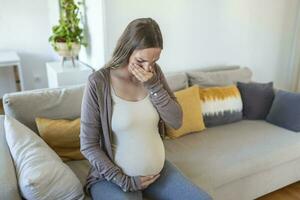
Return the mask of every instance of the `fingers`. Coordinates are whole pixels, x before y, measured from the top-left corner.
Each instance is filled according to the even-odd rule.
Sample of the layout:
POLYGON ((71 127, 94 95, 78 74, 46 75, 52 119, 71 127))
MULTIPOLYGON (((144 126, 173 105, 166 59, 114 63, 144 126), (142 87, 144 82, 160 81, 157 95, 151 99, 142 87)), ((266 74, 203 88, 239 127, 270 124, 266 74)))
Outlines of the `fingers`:
POLYGON ((147 76, 149 72, 145 71, 142 67, 138 66, 135 64, 133 65, 133 69, 138 70, 136 71, 145 76, 147 76))
POLYGON ((155 176, 141 176, 141 181, 144 182, 149 180, 153 178, 155 176))
POLYGON ((142 187, 143 189, 146 188, 155 181, 159 178, 160 174, 156 174, 158 175, 151 176, 147 176, 141 177, 142 183, 142 187))
MULTIPOLYGON (((151 78, 153 75, 153 73, 152 72, 148 72, 143 69, 142 67, 138 66, 134 63, 133 63, 129 65, 129 69, 130 69, 132 74, 136 76, 136 78, 142 82, 144 82, 151 78)), ((150 69, 154 70, 153 69, 152 66, 150 69)))
POLYGON ((150 70, 153 74, 154 70, 152 66, 151 67, 150 65, 150 70))
POLYGON ((145 181, 142 185, 142 186, 147 187, 159 178, 160 175, 158 175, 149 180, 145 181))
POLYGON ((141 176, 142 183, 144 181, 150 180, 154 178, 160 174, 155 174, 157 175, 147 176, 141 176))
POLYGON ((137 79, 143 82, 147 80, 148 79, 144 76, 146 75, 144 75, 138 70, 134 67, 132 67, 132 70, 131 68, 133 75, 135 75, 137 79))
POLYGON ((134 63, 130 66, 132 66, 132 70, 143 76, 147 76, 149 72, 146 72, 143 68, 139 66, 134 63))
POLYGON ((142 81, 142 78, 135 68, 133 64, 129 64, 129 69, 132 74, 140 81, 142 81))

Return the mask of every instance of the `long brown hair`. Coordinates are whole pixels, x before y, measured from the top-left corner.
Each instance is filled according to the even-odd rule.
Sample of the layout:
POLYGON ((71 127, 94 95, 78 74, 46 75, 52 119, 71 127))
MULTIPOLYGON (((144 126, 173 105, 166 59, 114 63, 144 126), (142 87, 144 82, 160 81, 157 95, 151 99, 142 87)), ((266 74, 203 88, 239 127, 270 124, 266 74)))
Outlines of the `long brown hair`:
POLYGON ((134 50, 138 49, 155 48, 159 48, 163 49, 163 41, 161 32, 159 26, 156 21, 151 18, 139 18, 134 20, 129 23, 119 39, 115 48, 111 60, 103 67, 117 68, 128 64, 129 58, 134 50))

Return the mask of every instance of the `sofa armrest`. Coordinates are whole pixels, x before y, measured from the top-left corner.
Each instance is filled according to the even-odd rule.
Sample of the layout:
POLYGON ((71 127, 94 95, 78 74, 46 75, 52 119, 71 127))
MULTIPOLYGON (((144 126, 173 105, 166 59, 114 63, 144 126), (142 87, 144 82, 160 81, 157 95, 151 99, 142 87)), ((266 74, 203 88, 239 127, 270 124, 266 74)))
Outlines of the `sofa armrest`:
POLYGON ((4 115, 0 115, 0 170, 0 199, 18 200, 22 200, 21 199, 19 192, 17 181, 14 164, 10 153, 9 148, 6 142, 5 132, 4 125, 4 115))

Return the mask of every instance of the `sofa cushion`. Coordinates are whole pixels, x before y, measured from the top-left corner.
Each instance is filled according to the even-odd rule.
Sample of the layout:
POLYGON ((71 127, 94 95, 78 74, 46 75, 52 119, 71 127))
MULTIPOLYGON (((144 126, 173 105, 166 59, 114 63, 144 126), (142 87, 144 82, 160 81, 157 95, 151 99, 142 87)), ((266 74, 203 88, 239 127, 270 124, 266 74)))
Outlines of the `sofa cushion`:
POLYGON ((266 120, 271 123, 290 130, 298 132, 300 131, 300 93, 296 93, 279 90, 276 94, 271 108, 266 120))
POLYGON ((186 73, 182 72, 168 72, 170 73, 165 73, 165 77, 170 88, 173 92, 184 89, 188 87, 188 79, 186 73))
POLYGON ((199 88, 199 94, 201 101, 202 112, 204 120, 205 126, 209 127, 231 123, 237 121, 242 120, 242 109, 243 107, 241 97, 239 91, 235 85, 231 85, 233 86, 219 87, 203 88, 199 88))
POLYGON ((244 83, 238 82, 237 85, 241 95, 243 103, 243 114, 246 119, 265 119, 268 114, 272 104, 274 97, 273 82, 265 83, 257 83, 253 82, 249 83, 244 83))
POLYGON ((173 162, 179 168, 194 182, 208 191, 235 180, 266 170, 275 166, 298 158, 300 154, 300 134, 288 130, 271 124, 262 120, 243 120, 238 122, 206 129, 199 134, 192 134, 172 140, 164 140, 166 151, 166 158, 173 162))
POLYGON ((83 199, 84 195, 82 186, 79 180, 69 167, 63 163, 56 153, 38 136, 31 130, 10 116, 5 116, 4 126, 6 134, 6 138, 16 169, 19 186, 23 197, 27 199, 40 199, 44 198, 51 199, 83 199))
POLYGON ((188 71, 187 73, 189 81, 189 85, 198 85, 204 87, 225 86, 235 84, 239 81, 240 82, 250 82, 252 77, 252 73, 250 69, 246 67, 244 68, 234 69, 230 70, 210 71, 209 72, 197 71, 188 71))
POLYGON ((81 105, 85 83, 80 85, 71 86, 63 88, 51 88, 41 89, 4 94, 3 99, 3 103, 5 114, 11 116, 19 121, 28 127, 36 133, 38 133, 35 121, 35 117, 41 117, 55 119, 74 119, 80 117, 81 105))
POLYGON ((182 109, 183 114, 182 125, 179 129, 173 129, 172 127, 166 126, 166 130, 167 136, 171 138, 175 138, 183 136, 190 133, 200 131, 205 129, 205 127, 202 114, 201 101, 199 95, 199 91, 198 86, 192 86, 192 87, 182 90, 178 91, 174 93, 182 109))
POLYGON ((18 200, 21 199, 19 192, 17 180, 15 170, 14 164, 10 154, 9 148, 7 144, 5 136, 4 121, 4 115, 0 115, 0 170, 0 199, 18 200))
POLYGON ((84 159, 84 158, 80 151, 80 118, 72 120, 59 119, 53 120, 55 119, 41 118, 37 117, 36 122, 39 132, 39 134, 43 139, 60 157, 63 161, 74 160, 80 160, 84 159))

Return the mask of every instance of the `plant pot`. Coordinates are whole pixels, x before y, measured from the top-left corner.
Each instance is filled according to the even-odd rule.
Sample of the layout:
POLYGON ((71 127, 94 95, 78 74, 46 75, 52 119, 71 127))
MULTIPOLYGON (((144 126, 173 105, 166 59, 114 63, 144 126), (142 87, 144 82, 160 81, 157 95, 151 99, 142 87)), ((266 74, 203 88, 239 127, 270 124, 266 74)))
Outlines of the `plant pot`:
POLYGON ((81 45, 77 43, 72 43, 72 46, 70 50, 68 48, 67 43, 61 42, 56 42, 55 44, 57 48, 57 52, 60 56, 68 58, 75 57, 79 54, 80 49, 81 45))

